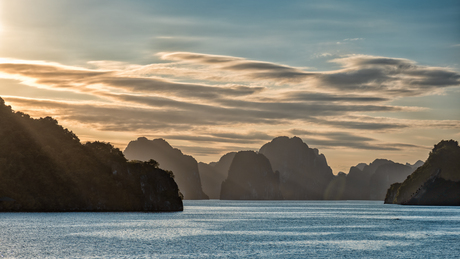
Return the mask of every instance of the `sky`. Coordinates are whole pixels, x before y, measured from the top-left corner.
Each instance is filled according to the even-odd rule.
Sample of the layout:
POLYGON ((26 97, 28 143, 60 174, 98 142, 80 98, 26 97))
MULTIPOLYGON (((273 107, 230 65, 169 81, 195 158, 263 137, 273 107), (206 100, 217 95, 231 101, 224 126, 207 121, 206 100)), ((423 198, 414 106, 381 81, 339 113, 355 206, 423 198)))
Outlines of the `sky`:
POLYGON ((379 157, 402 163, 426 159, 433 145, 444 139, 460 140, 460 1, 393 0, 385 1, 269 1, 105 0, 0 0, 0 96, 16 111, 22 111, 36 118, 48 116, 56 118, 60 124, 77 134, 82 142, 99 140, 109 142, 123 150, 130 141, 142 136, 152 139, 163 138, 173 146, 203 162, 216 161, 228 151, 256 150, 277 136, 299 136, 309 146, 324 154, 335 174, 361 162, 368 163, 379 157))

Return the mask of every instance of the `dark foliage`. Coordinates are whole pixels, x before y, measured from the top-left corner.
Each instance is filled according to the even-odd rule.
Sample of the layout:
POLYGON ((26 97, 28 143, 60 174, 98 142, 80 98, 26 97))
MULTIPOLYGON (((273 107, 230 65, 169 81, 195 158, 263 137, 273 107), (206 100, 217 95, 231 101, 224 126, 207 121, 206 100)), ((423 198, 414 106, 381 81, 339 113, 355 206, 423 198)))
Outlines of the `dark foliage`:
POLYGON ((408 204, 429 205, 460 205, 460 148, 457 141, 451 140, 443 140, 435 145, 424 165, 420 167, 410 175, 398 186, 392 186, 387 193, 386 203, 408 204))
POLYGON ((158 163, 154 161, 142 163, 128 163, 122 152, 108 143, 100 142, 90 142, 83 145, 75 134, 59 125, 57 121, 50 117, 35 119, 21 112, 15 112, 0 99, 0 211, 173 211, 182 210, 182 203, 177 186, 172 178, 172 174, 158 168, 158 163))

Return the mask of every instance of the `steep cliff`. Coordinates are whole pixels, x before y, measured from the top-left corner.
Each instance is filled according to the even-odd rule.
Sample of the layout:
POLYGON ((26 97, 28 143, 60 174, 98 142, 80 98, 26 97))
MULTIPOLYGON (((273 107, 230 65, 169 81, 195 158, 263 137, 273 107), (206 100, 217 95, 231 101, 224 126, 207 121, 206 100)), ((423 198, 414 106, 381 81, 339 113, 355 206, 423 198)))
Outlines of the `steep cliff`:
POLYGON ((371 176, 369 186, 370 191, 369 195, 369 199, 374 200, 384 200, 388 189, 394 183, 401 182, 415 170, 410 166, 397 163, 388 163, 390 164, 385 164, 378 167, 373 175, 371 176))
POLYGON ((404 180, 409 175, 423 162, 419 161, 413 165, 407 164, 405 165, 385 159, 376 159, 368 165, 363 163, 350 168, 350 170, 346 177, 345 189, 340 199, 349 200, 384 200, 387 190, 393 183, 404 180))
POLYGON ((131 163, 127 162, 121 151, 107 143, 95 142, 82 145, 76 135, 60 126, 57 121, 49 117, 37 119, 33 119, 24 113, 14 112, 0 99, 0 211, 181 211, 183 207, 179 191, 171 173, 157 168, 154 162, 144 163, 131 163))
POLYGON ((371 174, 366 170, 361 170, 357 167, 351 167, 348 174, 346 176, 346 180, 345 189, 343 195, 341 199, 348 200, 365 200, 369 199, 369 194, 370 192, 369 185, 371 174))
POLYGON ((167 142, 163 139, 159 139, 149 140, 143 136, 134 141, 130 142, 124 151, 126 157, 131 160, 147 161, 153 159, 157 161, 163 169, 174 171, 175 179, 185 199, 208 199, 208 197, 203 191, 197 161, 191 156, 185 155, 178 149, 174 148, 167 142))
POLYGON ((346 185, 346 180, 347 175, 343 172, 339 172, 330 182, 327 187, 324 193, 324 199, 327 200, 341 200, 343 199, 346 185))
POLYGON ((279 190, 279 173, 274 173, 268 159, 262 154, 251 151, 240 151, 235 156, 232 162, 229 170, 227 179, 222 184, 220 198, 224 200, 275 200, 282 199, 282 196, 279 190))
POLYGON ((221 186, 222 182, 226 179, 228 175, 228 171, 232 162, 236 152, 228 153, 221 157, 219 161, 207 164, 201 162, 197 164, 199 169, 202 185, 203 191, 208 195, 210 199, 219 199, 220 197, 221 186))
POLYGON ((403 183, 392 185, 388 191, 385 199, 385 203, 391 203, 413 205, 460 205, 460 148, 457 141, 452 140, 446 141, 444 140, 435 145, 428 158, 424 164, 413 172, 403 183))
POLYGON ((259 152, 268 158, 274 170, 279 171, 280 175, 280 190, 284 199, 291 200, 318 200, 323 199, 325 189, 333 178, 332 170, 328 165, 325 156, 319 153, 317 149, 309 148, 300 138, 296 137, 291 138, 285 137, 277 137, 270 142, 262 146, 259 152))

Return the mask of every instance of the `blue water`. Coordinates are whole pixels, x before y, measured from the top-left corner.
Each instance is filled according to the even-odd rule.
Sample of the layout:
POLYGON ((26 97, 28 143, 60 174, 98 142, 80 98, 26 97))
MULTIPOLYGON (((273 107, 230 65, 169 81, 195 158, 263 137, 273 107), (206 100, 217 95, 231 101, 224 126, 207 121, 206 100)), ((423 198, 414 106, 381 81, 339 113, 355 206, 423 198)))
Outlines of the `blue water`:
POLYGON ((358 257, 375 258, 460 258, 460 207, 412 206, 385 205, 381 202, 369 201, 211 201, 185 201, 185 211, 176 213, 0 213, 0 257, 11 258, 176 258, 239 258, 243 257, 258 258, 354 258, 358 257))

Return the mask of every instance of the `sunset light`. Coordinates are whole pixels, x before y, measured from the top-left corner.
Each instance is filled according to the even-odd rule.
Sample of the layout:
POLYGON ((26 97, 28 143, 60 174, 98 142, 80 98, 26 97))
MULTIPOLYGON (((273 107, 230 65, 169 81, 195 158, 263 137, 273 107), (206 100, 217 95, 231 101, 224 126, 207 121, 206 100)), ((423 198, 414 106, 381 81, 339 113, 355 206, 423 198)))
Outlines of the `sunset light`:
POLYGON ((348 0, 223 1, 207 0, 0 0, 0 257, 13 258, 457 258, 460 253, 460 35, 460 0, 388 0, 382 1, 348 0))

